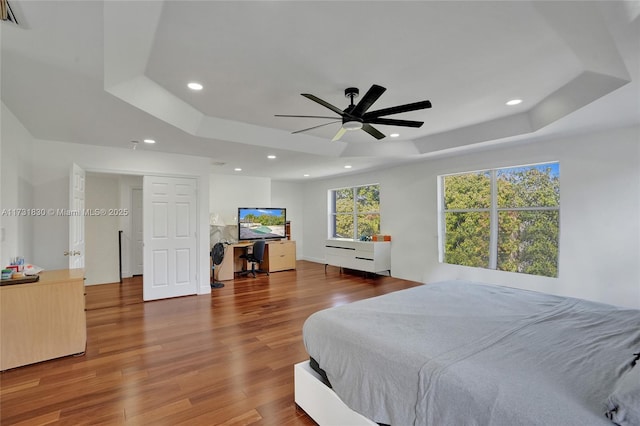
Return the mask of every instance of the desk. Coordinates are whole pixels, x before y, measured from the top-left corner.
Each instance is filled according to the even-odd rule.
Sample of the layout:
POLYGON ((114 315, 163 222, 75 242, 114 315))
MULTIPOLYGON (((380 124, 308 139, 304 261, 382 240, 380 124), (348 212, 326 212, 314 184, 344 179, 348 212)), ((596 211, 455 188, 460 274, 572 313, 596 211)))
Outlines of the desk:
POLYGON ((239 256, 245 253, 246 248, 252 246, 252 243, 237 243, 229 245, 225 245, 225 252, 222 263, 215 268, 215 280, 220 281, 233 280, 235 272, 242 270, 245 264, 244 259, 240 259, 239 256))
MULTIPOLYGON (((270 272, 274 272, 291 269, 295 269, 296 255, 295 241, 285 240, 280 241, 269 241, 266 243, 262 269, 270 272)), ((229 245, 225 245, 225 254, 222 263, 215 268, 215 280, 220 281, 233 280, 236 272, 242 271, 243 269, 251 269, 246 267, 246 262, 238 256, 245 253, 246 248, 252 246, 253 242, 241 242, 229 245)))

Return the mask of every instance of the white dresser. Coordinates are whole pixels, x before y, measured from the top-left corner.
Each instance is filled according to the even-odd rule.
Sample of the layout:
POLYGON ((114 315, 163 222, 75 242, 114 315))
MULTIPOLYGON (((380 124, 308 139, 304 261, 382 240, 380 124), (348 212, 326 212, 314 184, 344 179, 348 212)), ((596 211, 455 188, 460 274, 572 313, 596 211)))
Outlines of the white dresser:
POLYGON ((325 271, 328 265, 374 273, 386 271, 391 275, 390 241, 380 242, 359 241, 344 239, 327 239, 325 245, 325 271))

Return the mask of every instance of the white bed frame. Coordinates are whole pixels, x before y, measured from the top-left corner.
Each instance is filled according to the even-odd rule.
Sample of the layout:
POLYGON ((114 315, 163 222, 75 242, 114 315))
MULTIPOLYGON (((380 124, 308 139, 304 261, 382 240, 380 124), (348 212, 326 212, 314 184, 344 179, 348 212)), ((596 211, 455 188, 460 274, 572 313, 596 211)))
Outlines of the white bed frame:
POLYGON ((333 390, 328 387, 323 383, 321 377, 309 366, 309 361, 305 361, 294 365, 295 402, 301 408, 317 423, 321 426, 378 426, 377 424, 351 409, 337 396, 333 390))

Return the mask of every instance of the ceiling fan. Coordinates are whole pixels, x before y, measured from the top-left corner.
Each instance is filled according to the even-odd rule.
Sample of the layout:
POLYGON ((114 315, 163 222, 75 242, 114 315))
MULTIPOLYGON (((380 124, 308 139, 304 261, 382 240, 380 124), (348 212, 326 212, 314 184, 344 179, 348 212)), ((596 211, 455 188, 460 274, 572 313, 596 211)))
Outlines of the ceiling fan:
POLYGON ((431 108, 431 102, 427 100, 368 112, 369 109, 387 89, 374 83, 357 105, 353 103, 354 99, 359 96, 359 89, 352 87, 345 89, 345 97, 350 98, 350 104, 346 109, 342 110, 311 94, 303 94, 301 95, 337 113, 341 117, 294 115, 276 115, 276 117, 289 117, 312 118, 331 119, 335 121, 296 131, 291 133, 299 133, 342 121, 342 126, 332 140, 337 142, 347 131, 358 130, 363 130, 379 140, 385 138, 384 134, 370 124, 391 125, 420 128, 424 122, 383 118, 385 116, 422 109, 431 108))

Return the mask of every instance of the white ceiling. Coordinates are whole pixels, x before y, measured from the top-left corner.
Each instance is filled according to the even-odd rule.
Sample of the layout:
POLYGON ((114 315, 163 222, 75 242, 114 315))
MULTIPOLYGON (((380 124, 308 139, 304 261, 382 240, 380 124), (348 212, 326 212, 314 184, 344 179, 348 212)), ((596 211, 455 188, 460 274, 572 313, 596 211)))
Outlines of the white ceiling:
POLYGON ((138 144, 140 149, 211 157, 213 171, 232 174, 235 167, 242 167, 242 174, 285 180, 302 180, 305 172, 316 178, 382 167, 423 158, 507 143, 640 123, 640 7, 638 2, 594 1, 408 1, 132 1, 11 1, 20 26, 4 22, 0 25, 2 100, 36 138, 118 147, 130 150, 131 140, 156 139, 156 145, 138 144), (378 141, 362 131, 349 132, 338 142, 330 142, 341 124, 337 123, 296 135, 290 132, 328 122, 321 119, 273 117, 277 114, 334 115, 331 111, 299 95, 309 92, 342 109, 349 105, 343 89, 354 85, 364 94, 373 83, 388 88, 371 110, 429 99, 434 108, 389 117, 426 122, 420 129, 375 125, 385 135, 397 131, 402 136, 378 141), (202 92, 193 92, 185 87, 190 80, 204 84, 202 92), (508 108, 506 100, 522 98, 524 103, 508 108), (266 155, 274 154, 279 158, 267 161, 266 155))

